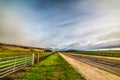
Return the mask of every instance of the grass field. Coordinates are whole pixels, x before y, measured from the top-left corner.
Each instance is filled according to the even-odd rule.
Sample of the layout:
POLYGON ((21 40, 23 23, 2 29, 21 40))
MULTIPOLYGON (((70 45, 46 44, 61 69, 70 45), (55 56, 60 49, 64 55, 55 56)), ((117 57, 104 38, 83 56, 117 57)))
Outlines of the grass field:
POLYGON ((42 53, 46 52, 46 50, 41 48, 31 47, 26 46, 14 45, 8 44, 0 43, 0 58, 8 57, 15 56, 24 55, 31 54, 35 53, 33 54, 42 53))
MULTIPOLYGON (((62 58, 57 54, 54 54, 50 56, 44 60, 36 64, 31 68, 27 68, 25 71, 25 75, 26 73, 27 75, 14 79, 15 80, 85 80, 80 74, 73 69, 71 65, 70 65, 62 58)), ((18 75, 21 74, 20 72, 18 75)))
POLYGON ((32 52, 22 51, 0 51, 0 58, 8 57, 12 56, 16 56, 28 54, 32 54, 32 52))
POLYGON ((102 56, 115 57, 120 57, 120 51, 81 51, 79 52, 68 52, 71 53, 83 54, 92 55, 102 56))
POLYGON ((31 54, 31 56, 34 52, 35 56, 37 56, 38 53, 42 55, 43 54, 48 52, 42 52, 30 51, 0 51, 0 58, 13 57, 14 56, 27 55, 31 54))

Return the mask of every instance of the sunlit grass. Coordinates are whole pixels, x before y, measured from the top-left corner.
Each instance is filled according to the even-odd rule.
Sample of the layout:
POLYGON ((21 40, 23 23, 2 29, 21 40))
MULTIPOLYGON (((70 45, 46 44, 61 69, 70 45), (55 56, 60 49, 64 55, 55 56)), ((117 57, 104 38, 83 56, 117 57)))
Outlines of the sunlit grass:
POLYGON ((19 79, 14 79, 17 80, 85 80, 80 74, 73 69, 71 65, 70 65, 62 58, 57 54, 54 54, 50 56, 44 60, 36 64, 31 68, 26 69, 26 73, 28 73, 30 74, 26 76, 19 79))
POLYGON ((0 61, 4 59, 5 58, 18 56, 19 57, 25 55, 31 55, 32 57, 32 54, 35 54, 35 61, 38 57, 38 53, 39 54, 39 58, 40 58, 49 54, 51 53, 49 52, 50 53, 46 52, 42 52, 30 51, 0 51, 0 61))
POLYGON ((82 51, 80 52, 69 52, 72 53, 82 54, 93 55, 101 56, 114 57, 120 57, 120 51, 82 51))

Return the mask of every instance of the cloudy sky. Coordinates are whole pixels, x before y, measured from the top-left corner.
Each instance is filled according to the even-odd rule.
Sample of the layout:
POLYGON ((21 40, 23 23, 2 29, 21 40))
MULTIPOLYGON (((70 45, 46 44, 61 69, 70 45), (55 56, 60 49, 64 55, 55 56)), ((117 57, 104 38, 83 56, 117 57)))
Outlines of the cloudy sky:
POLYGON ((120 0, 0 0, 0 42, 3 43, 17 44, 22 45, 40 47, 44 48, 63 49, 70 49, 85 50, 106 49, 120 49, 120 0))

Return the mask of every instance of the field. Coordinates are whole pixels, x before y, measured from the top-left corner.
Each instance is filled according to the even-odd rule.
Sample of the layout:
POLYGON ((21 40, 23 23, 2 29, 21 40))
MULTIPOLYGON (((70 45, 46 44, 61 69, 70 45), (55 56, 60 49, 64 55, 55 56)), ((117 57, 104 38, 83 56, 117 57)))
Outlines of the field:
POLYGON ((0 78, 2 78, 12 73, 22 69, 30 65, 34 65, 32 64, 36 63, 50 55, 52 52, 50 51, 44 50, 46 49, 32 47, 20 46, 16 45, 4 44, 0 43, 0 78))
MULTIPOLYGON (((80 73, 82 72, 76 72, 79 71, 75 68, 74 70, 73 68, 70 64, 65 61, 57 52, 54 52, 47 50, 39 48, 26 47, 22 46, 8 45, 4 45, 2 44, 0 48, 1 48, 0 53, 0 60, 2 65, 1 66, 7 65, 9 64, 13 64, 14 61, 14 65, 8 66, 1 68, 0 69, 0 75, 1 77, 1 72, 3 73, 5 72, 5 68, 6 69, 10 70, 6 67, 14 67, 10 69, 12 70, 23 65, 19 65, 24 63, 23 67, 21 67, 21 69, 14 71, 15 72, 9 75, 4 77, 4 79, 2 76, 2 80, 86 80, 80 73), (26 64, 27 60, 26 60, 27 58, 24 59, 23 56, 27 56, 28 55, 32 56, 32 57, 29 63, 31 64, 29 65, 26 64), (13 60, 7 61, 7 57, 13 57, 13 60), (33 66, 32 64, 31 66, 32 62, 36 63, 33 66), (4 64, 2 64, 5 60, 7 62, 4 64), (32 54, 36 54, 35 55, 33 58, 32 54), (20 63, 21 60, 25 62, 20 63), (18 59, 21 55, 22 57, 18 59), (16 58, 17 56, 17 60, 16 58), (27 66, 24 66, 25 65, 27 66)), ((93 65, 97 65, 95 66, 104 70, 108 71, 108 69, 110 70, 109 72, 113 73, 116 75, 119 73, 119 68, 116 72, 113 67, 119 67, 119 61, 117 60, 111 60, 107 59, 109 57, 120 57, 120 51, 66 51, 65 54, 66 52, 66 56, 72 56, 71 58, 78 60, 79 63, 81 61, 86 64, 93 65), (106 59, 101 58, 95 58, 95 56, 91 56, 90 58, 90 55, 104 56, 108 56, 107 57, 106 59), (105 67, 104 69, 103 66, 108 66, 109 68, 105 67), (76 55, 78 54, 86 54, 84 55, 76 55), (67 53, 74 53, 72 54, 67 54, 67 53), (107 64, 111 64, 111 65, 105 65, 107 64), (92 64, 95 63, 96 61, 96 64, 92 64), (99 62, 100 66, 98 64, 99 62), (112 64, 112 69, 111 67, 112 64), (104 64, 105 62, 106 64, 104 64), (118 73, 116 73, 117 71, 118 73), (80 61, 79 60, 80 58, 80 61), (116 66, 113 66, 114 65, 116 66)), ((79 66, 83 67, 83 68, 85 67, 81 65, 77 65, 79 66)), ((91 69, 86 72, 88 73, 91 69)), ((86 70, 85 68, 84 72, 86 70)), ((73 63, 75 63, 74 61, 73 63)))
POLYGON ((85 80, 82 76, 71 67, 71 65, 70 65, 62 58, 57 54, 54 54, 52 55, 40 62, 36 64, 31 68, 26 68, 25 71, 20 73, 20 72, 15 74, 15 76, 13 75, 11 75, 14 80, 85 80))
POLYGON ((0 58, 3 58, 13 56, 25 55, 34 53, 35 52, 22 51, 0 51, 0 58))
POLYGON ((33 54, 34 53, 35 54, 40 53, 44 53, 46 50, 45 49, 32 47, 24 46, 14 45, 8 44, 0 43, 0 58, 8 57, 13 56, 25 55, 29 54, 33 54))
POLYGON ((120 51, 77 51, 73 52, 75 51, 71 51, 67 53, 73 53, 82 54, 91 55, 102 56, 115 57, 120 57, 120 51))
POLYGON ((45 54, 47 52, 43 52, 31 51, 0 51, 0 58, 10 57, 13 56, 11 57, 15 56, 26 55, 33 54, 34 53, 36 57, 38 53, 41 55, 45 54))

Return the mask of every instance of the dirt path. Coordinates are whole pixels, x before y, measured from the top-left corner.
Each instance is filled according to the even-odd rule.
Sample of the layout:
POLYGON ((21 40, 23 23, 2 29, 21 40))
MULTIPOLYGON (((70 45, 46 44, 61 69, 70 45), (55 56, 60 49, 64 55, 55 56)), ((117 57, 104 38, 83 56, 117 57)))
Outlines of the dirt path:
POLYGON ((120 80, 120 77, 116 75, 109 72, 105 71, 93 66, 80 61, 76 59, 70 57, 63 54, 59 54, 69 63, 79 72, 88 80, 120 80))

